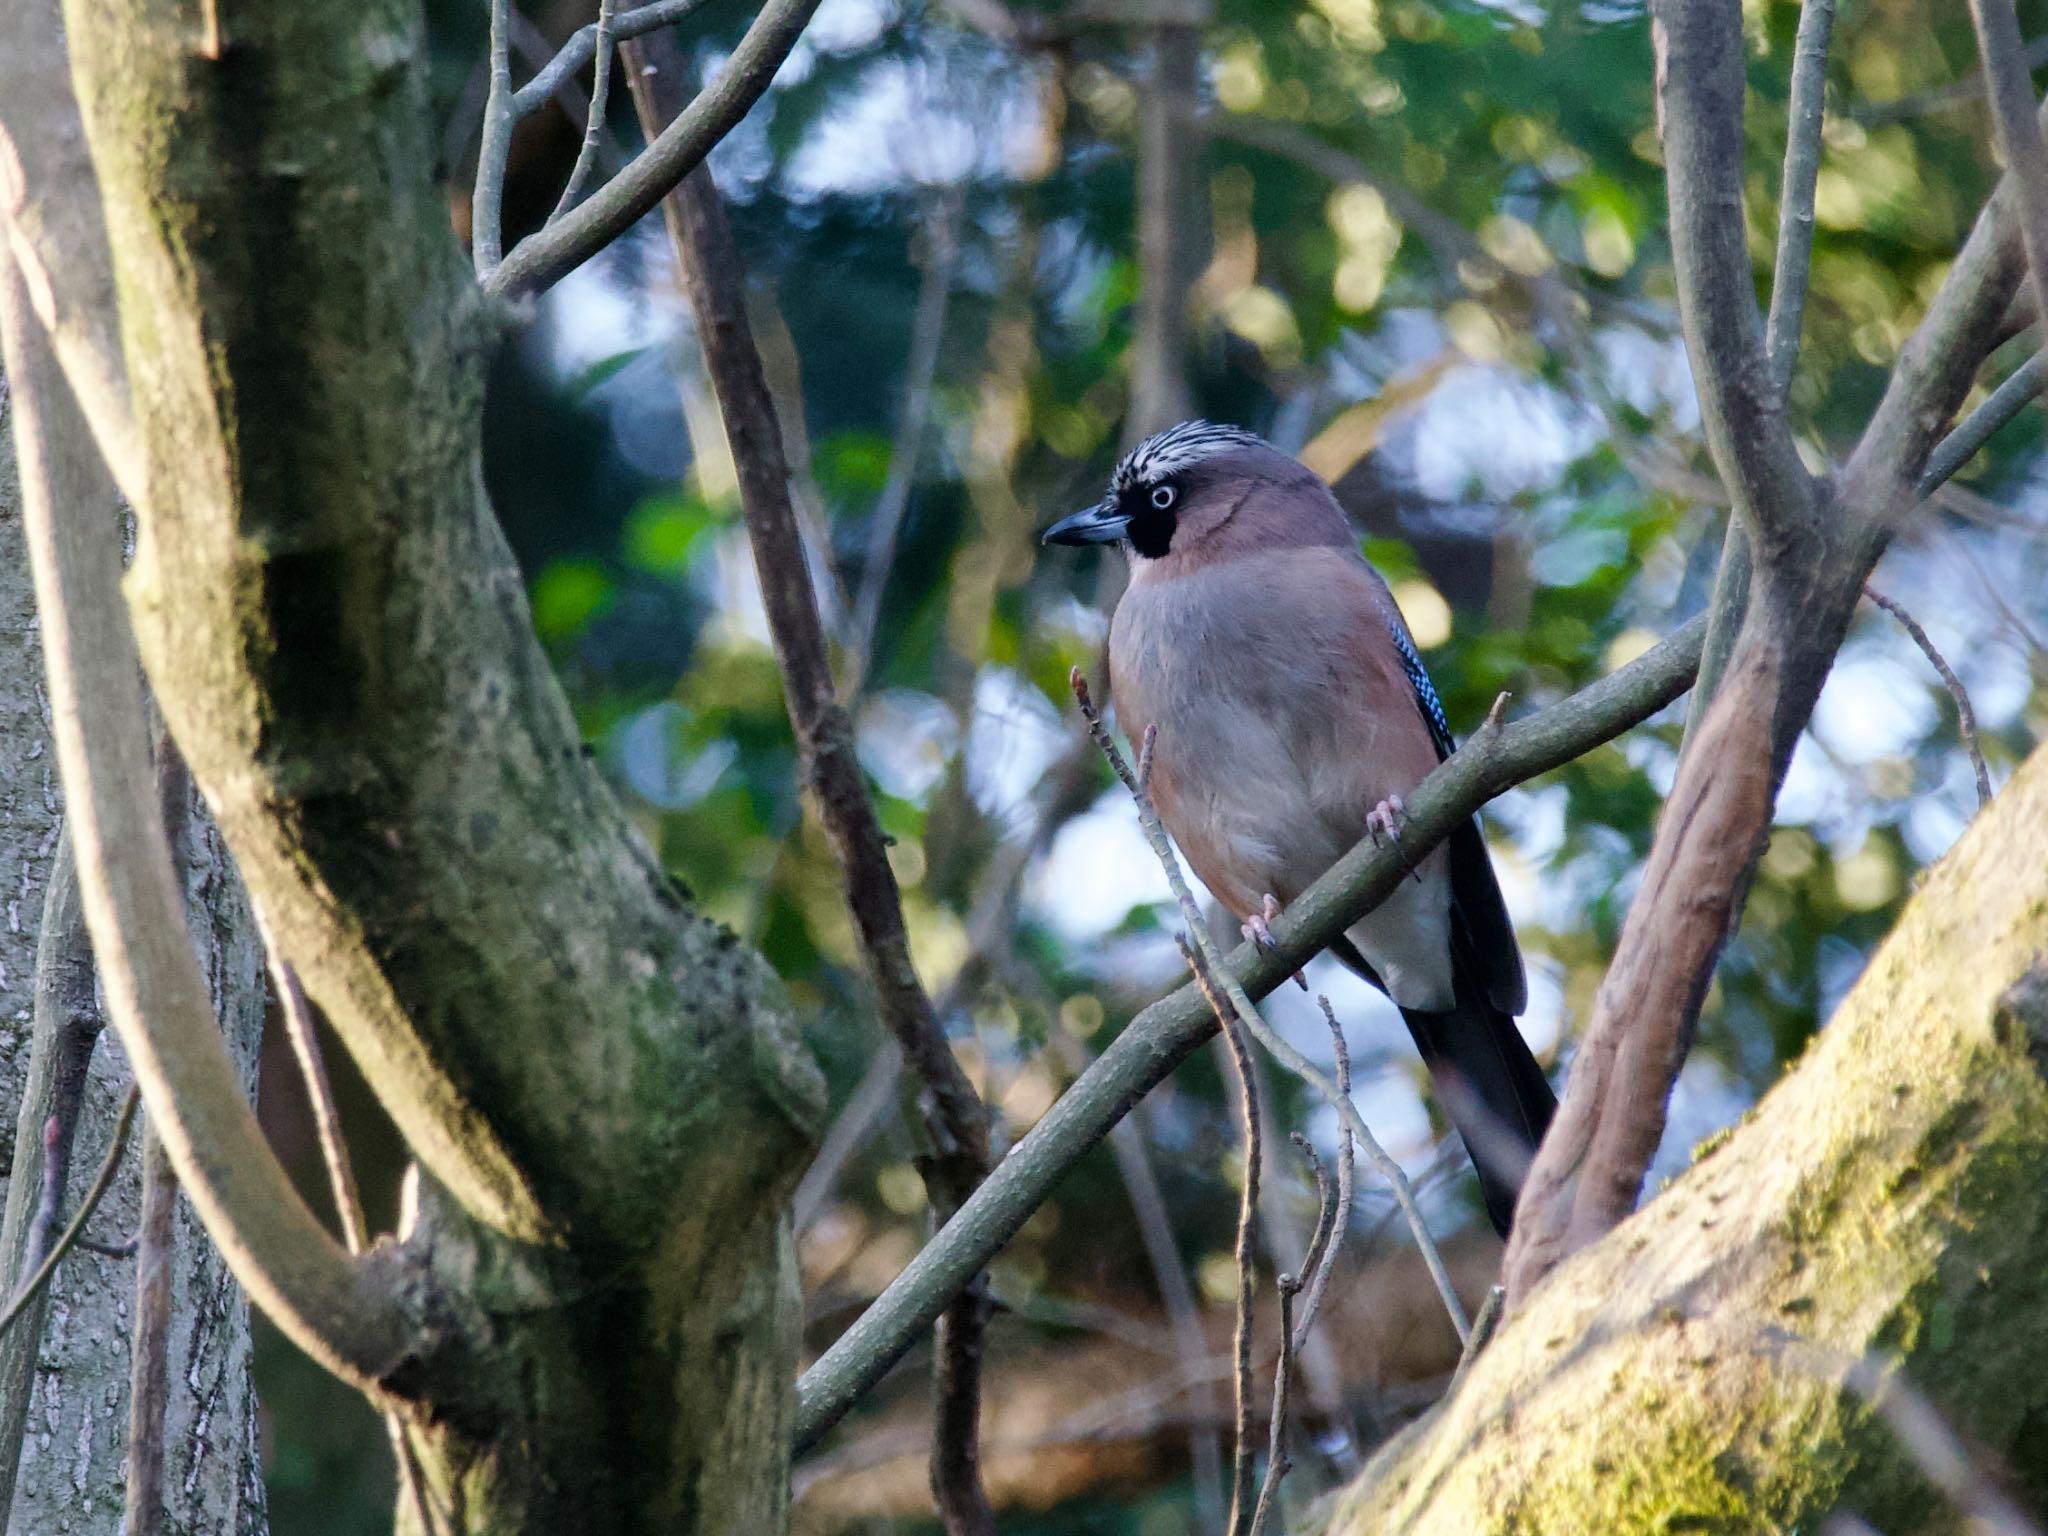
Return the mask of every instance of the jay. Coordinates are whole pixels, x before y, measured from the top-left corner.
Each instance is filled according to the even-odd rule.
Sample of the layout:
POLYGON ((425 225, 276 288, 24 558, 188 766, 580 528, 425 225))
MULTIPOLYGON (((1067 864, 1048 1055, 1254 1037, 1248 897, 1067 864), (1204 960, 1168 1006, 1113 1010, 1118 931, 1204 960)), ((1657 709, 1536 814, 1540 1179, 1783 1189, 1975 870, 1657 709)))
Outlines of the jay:
MULTIPOLYGON (((1398 837, 1403 798, 1454 748, 1442 707, 1384 580, 1366 560, 1330 488, 1313 472, 1252 433, 1194 420, 1143 441, 1116 466, 1106 499, 1051 526, 1043 538, 1056 544, 1122 543, 1131 563, 1130 582, 1111 620, 1110 684, 1125 730, 1135 739, 1156 726, 1150 788, 1159 817, 1196 873, 1251 938, 1271 942, 1264 925, 1362 837, 1398 837)), ((1527 1003, 1523 964, 1479 827, 1469 820, 1423 859, 1410 879, 1329 946, 1337 958, 1387 994, 1400 1011, 1476 1168, 1494 1228, 1505 1236, 1523 1174, 1557 1104, 1545 1076, 1513 1021, 1527 1003)))

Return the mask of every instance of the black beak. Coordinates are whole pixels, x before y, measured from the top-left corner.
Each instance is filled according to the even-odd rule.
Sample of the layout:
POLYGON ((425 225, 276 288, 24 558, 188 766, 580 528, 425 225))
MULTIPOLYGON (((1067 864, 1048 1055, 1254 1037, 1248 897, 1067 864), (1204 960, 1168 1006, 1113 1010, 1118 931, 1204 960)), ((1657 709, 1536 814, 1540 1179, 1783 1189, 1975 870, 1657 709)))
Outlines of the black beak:
POLYGON ((1082 545, 1114 542, 1125 537, 1130 519, 1111 502, 1105 501, 1065 517, 1047 528, 1042 536, 1042 542, 1047 544, 1082 545))

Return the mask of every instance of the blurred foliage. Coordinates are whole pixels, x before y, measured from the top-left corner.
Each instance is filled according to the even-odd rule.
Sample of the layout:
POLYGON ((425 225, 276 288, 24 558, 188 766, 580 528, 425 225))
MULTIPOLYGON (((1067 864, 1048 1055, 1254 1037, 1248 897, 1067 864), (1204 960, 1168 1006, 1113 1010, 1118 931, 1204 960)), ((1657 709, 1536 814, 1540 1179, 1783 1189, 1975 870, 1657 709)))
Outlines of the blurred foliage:
MULTIPOLYGON (((1145 31, 1014 6, 1039 42, 992 42, 940 4, 831 0, 772 96, 713 158, 757 285, 756 329, 784 406, 827 624, 844 643, 864 587, 882 582, 878 627, 854 709, 927 986, 1013 1138, 1176 971, 1161 894, 1105 773, 1076 744, 1066 670, 1098 666, 1116 558, 1039 552, 1035 530, 1093 496, 1130 432, 1138 109, 1151 84, 1145 31), (908 377, 921 292, 945 288, 933 378, 908 377), (896 473, 909 484, 892 563, 870 570, 872 523, 896 473), (904 433, 904 397, 927 381, 930 408, 904 433)), ((1705 604, 1724 523, 1677 336, 1644 10, 1631 2, 1543 8, 1520 0, 1220 0, 1204 32, 1209 143, 1183 143, 1208 190, 1189 379, 1204 414, 1261 429, 1332 479, 1410 617, 1455 727, 1470 728, 1503 689, 1530 710, 1609 671, 1705 604)), ((656 225, 558 288, 494 371, 484 472, 530 579, 534 615, 595 753, 666 865, 775 965, 842 1104, 879 1047, 829 848, 805 813, 724 449, 656 225)), ((1741 929, 1713 986, 1661 1169, 1738 1112, 1800 1051, 1975 803, 1952 704, 1906 637, 1878 612, 1861 618, 1796 766, 1741 929)), ((1791 409, 1811 463, 1843 456, 1994 179, 1982 101, 1949 88, 1973 69, 1965 10, 1920 0, 1845 5, 1835 33, 1812 292, 1791 409)), ((1613 947, 1676 755, 1683 708, 1502 800, 1489 827, 1537 984, 1530 1027, 1562 1064, 1613 947)), ((2039 415, 2032 407, 1901 540, 1878 583, 1914 608, 1973 689, 1995 775, 2038 733, 2044 595, 2023 576, 2037 561, 2039 415)), ((804 1249, 818 1339, 845 1323, 923 1238, 914 1122, 891 1105, 838 1176, 804 1249)), ((1103 1152, 1076 1171, 998 1263, 998 1294, 1152 1310, 1156 1294, 1114 1162, 1103 1152)), ((1191 1273, 1228 1245, 1236 1152, 1221 1075, 1204 1053, 1159 1094, 1146 1122, 1191 1273)), ((1760 293, 1767 293, 1795 4, 1749 0, 1748 215, 1760 293)), ((459 210, 482 39, 481 8, 433 5, 434 65, 459 210)), ((546 212, 574 151, 575 126, 552 111, 521 130, 507 205, 515 230, 546 212)), ((1189 1528, 1185 1486, 1058 1509, 1005 1529, 1167 1532, 1189 1528)), ((1360 1076, 1415 1103, 1422 1081, 1387 1014, 1359 1010, 1360 1076)), ((325 1440, 278 1434, 273 1479, 352 1506, 325 1440)), ((686 29, 708 71, 747 19, 723 4, 686 29)), ((1477 1211, 1456 1162, 1433 1207, 1446 1227, 1477 1211)), ((1326 1132, 1328 1118, 1283 1085, 1277 1118, 1326 1132)), ((588 18, 568 3, 529 10, 552 36, 588 18)), ((1431 1155, 1421 1134, 1392 1140, 1419 1168, 1431 1155)), ((2048 32, 2048 4, 2029 0, 2027 33, 2048 32)), ((2024 355, 2009 347, 1984 374, 1987 388, 2024 355)), ((615 102, 609 127, 632 145, 631 111, 615 102)))

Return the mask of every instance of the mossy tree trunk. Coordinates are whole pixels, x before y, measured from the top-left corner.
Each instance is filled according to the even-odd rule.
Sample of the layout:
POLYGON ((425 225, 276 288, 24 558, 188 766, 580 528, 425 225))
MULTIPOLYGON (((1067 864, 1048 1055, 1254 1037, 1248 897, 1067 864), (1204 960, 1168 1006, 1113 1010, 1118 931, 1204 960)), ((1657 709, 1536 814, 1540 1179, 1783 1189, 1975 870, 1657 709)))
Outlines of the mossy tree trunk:
POLYGON ((413 1327, 404 1353, 355 1383, 405 1421, 440 1532, 766 1531, 782 1525, 799 1319, 786 1204, 821 1098, 768 970, 665 875, 590 764, 532 629, 518 572, 482 493, 478 459, 483 366, 500 330, 457 247, 434 169, 422 19, 415 4, 197 6, 123 0, 66 6, 72 66, 106 212, 140 455, 129 609, 157 696, 278 944, 348 1046, 426 1169, 416 1218, 388 1268, 413 1327))
POLYGON ((2048 751, 2037 752, 1929 877, 1854 989, 1803 1059, 1741 1125, 1635 1216, 1557 1269, 1530 1294, 1451 1399, 1382 1452, 1337 1504, 1327 1529, 1350 1536, 1416 1532, 1812 1531, 1830 1510, 1855 1509, 1893 1536, 1961 1528, 1962 1516, 1871 1406, 1872 1384, 1898 1374, 2039 1500, 2048 1492, 2048 1140, 2048 751))

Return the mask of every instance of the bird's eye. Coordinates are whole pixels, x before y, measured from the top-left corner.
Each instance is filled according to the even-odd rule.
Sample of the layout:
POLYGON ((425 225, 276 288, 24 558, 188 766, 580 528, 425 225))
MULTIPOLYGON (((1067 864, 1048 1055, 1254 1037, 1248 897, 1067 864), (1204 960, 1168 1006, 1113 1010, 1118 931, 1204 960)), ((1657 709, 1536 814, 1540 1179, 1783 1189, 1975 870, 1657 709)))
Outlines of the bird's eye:
POLYGON ((1171 507, 1175 501, 1177 493, 1171 484, 1161 484, 1153 489, 1150 494, 1150 501, 1154 508, 1163 511, 1171 507))

